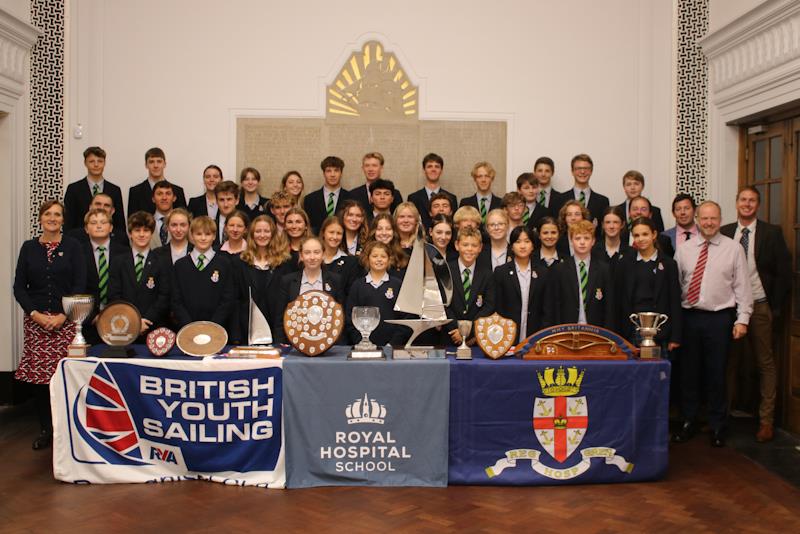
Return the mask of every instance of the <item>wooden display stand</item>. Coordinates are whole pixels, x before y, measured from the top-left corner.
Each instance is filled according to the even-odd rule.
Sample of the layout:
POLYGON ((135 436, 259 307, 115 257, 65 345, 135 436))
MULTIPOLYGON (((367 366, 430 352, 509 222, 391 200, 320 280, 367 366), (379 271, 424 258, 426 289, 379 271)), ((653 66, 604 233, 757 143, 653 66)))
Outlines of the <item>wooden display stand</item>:
POLYGON ((637 355, 638 349, 616 333, 606 329, 584 324, 564 324, 541 330, 531 336, 522 344, 517 346, 515 350, 516 354, 527 360, 626 360, 637 355))

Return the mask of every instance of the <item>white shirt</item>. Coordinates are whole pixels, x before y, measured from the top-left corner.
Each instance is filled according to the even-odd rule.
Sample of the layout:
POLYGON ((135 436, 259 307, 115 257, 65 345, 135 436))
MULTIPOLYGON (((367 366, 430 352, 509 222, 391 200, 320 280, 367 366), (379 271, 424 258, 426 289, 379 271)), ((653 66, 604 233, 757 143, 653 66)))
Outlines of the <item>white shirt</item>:
POLYGON ((136 249, 132 249, 132 254, 134 265, 136 264, 137 260, 137 255, 141 254, 143 256, 142 263, 145 264, 149 253, 149 249, 147 249, 143 251, 137 251, 136 249))
POLYGON ((328 186, 323 186, 323 201, 326 208, 328 204, 328 200, 331 193, 333 193, 333 201, 334 211, 338 203, 338 199, 341 191, 341 187, 339 187, 335 190, 331 190, 326 187, 328 186))
MULTIPOLYGON (((355 256, 357 251, 358 243, 359 239, 357 235, 353 240, 351 244, 347 244, 348 254, 352 256, 355 256)), ((345 239, 346 242, 346 236, 344 239, 345 239)))
POLYGON ((703 274, 698 302, 692 305, 688 302, 687 295, 697 261, 706 240, 701 236, 686 243, 677 250, 675 257, 678 266, 682 295, 682 307, 686 309, 695 309, 709 311, 716 311, 736 307, 737 311, 736 323, 747 325, 752 314, 753 298, 743 247, 737 242, 717 232, 709 241, 708 258, 703 274))
POLYGON ((518 280, 521 292, 521 313, 519 329, 519 342, 522 342, 526 337, 528 315, 527 311, 529 306, 529 298, 531 279, 531 262, 528 263, 528 266, 524 271, 515 260, 515 266, 517 273, 518 280))
MULTIPOLYGON (((215 252, 212 247, 208 249, 208 250, 202 253, 204 256, 204 268, 208 265, 215 256, 215 252)), ((201 253, 195 248, 190 254, 194 265, 197 266, 198 261, 201 253)))
MULTIPOLYGON (((165 222, 166 215, 156 211, 154 216, 156 221, 156 225, 154 235, 157 240, 161 244, 160 238, 161 232, 162 227, 164 226, 165 222)), ((167 231, 167 243, 169 243, 170 237, 167 231)))
POLYGON ((299 295, 312 290, 323 291, 323 285, 322 272, 320 272, 318 279, 312 283, 307 277, 305 269, 301 277, 301 281, 299 295))
MULTIPOLYGON (((587 273, 587 292, 591 290, 588 286, 588 274, 590 266, 590 261, 591 257, 590 254, 587 258, 582 260, 576 257, 573 257, 575 263, 577 276, 577 292, 579 299, 579 306, 578 323, 583 324, 588 324, 586 314, 586 310, 582 294, 580 280, 580 263, 583 262, 587 273)), ((587 301, 589 297, 587 293, 587 301)))
POLYGON ((365 278, 366 282, 376 289, 378 289, 384 282, 388 282, 390 278, 388 272, 385 272, 381 279, 375 282, 370 273, 367 274, 365 278))
POLYGON ((734 241, 741 244, 742 229, 749 228, 748 244, 748 248, 746 256, 747 264, 754 302, 766 298, 766 294, 758 273, 755 258, 755 241, 757 221, 753 220, 749 226, 744 226, 740 223, 737 224, 737 228, 734 237, 734 241))
POLYGON ((551 258, 547 258, 543 255, 543 251, 540 250, 540 259, 545 262, 545 264, 549 267, 553 265, 553 263, 557 262, 559 259, 557 251, 555 253, 553 257, 551 258))
POLYGON ((508 257, 507 248, 502 249, 499 253, 495 254, 493 249, 490 248, 490 252, 492 267, 492 271, 499 266, 504 264, 508 262, 508 257))
POLYGON ((188 244, 181 248, 176 248, 170 244, 171 260, 173 264, 178 260, 183 257, 187 255, 188 249, 188 244))
POLYGON ((658 257, 658 251, 655 251, 654 253, 649 259, 645 260, 643 256, 642 256, 640 252, 637 252, 636 262, 637 261, 644 261, 646 262, 657 261, 658 257))
POLYGON ((588 206, 589 200, 591 193, 591 188, 587 187, 586 189, 582 189, 577 186, 573 187, 574 199, 579 202, 580 197, 580 193, 583 192, 585 196, 584 206, 588 206))
POLYGON ((425 190, 428 197, 429 202, 431 197, 431 196, 440 192, 441 191, 441 187, 432 190, 425 186, 425 190))
POLYGON ((327 261, 324 263, 328 264, 332 263, 338 259, 346 256, 339 248, 336 253, 330 261, 327 261))
POLYGON ((218 234, 218 239, 221 244, 225 241, 224 229, 226 222, 226 216, 219 214, 218 229, 217 228, 218 234))

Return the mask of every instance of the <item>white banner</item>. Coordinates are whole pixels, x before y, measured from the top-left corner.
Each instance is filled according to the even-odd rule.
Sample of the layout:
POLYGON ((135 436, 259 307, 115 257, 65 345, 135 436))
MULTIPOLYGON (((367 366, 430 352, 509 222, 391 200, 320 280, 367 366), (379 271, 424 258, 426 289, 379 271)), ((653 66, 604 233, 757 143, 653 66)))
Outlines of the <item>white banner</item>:
POLYGON ((541 475, 556 480, 568 480, 581 475, 591 467, 591 458, 605 458, 606 465, 613 465, 623 472, 629 473, 633 470, 634 464, 627 462, 622 456, 616 455, 615 449, 606 447, 593 447, 580 450, 582 460, 571 467, 559 469, 546 466, 539 461, 540 451, 533 449, 517 449, 506 451, 505 457, 500 459, 492 466, 485 468, 489 479, 499 475, 507 468, 514 468, 518 460, 530 460, 532 469, 541 475))

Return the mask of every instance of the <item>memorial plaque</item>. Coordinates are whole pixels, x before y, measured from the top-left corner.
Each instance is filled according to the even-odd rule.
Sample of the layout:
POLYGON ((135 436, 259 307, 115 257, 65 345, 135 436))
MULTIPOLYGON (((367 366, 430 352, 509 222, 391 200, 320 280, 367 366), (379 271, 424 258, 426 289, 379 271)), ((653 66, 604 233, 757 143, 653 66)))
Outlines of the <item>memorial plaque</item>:
POLYGON ((477 343, 487 357, 493 359, 497 359, 506 355, 517 339, 517 324, 510 320, 495 313, 489 316, 476 319, 474 329, 477 343))
POLYGON ((140 334, 141 326, 141 316, 137 308, 133 305, 126 302, 120 301, 109 304, 100 314, 97 321, 96 326, 100 338, 107 344, 113 346, 126 346, 132 344, 140 334))
POLYGON ((344 329, 344 314, 342 306, 327 292, 313 290, 303 293, 296 299, 289 303, 284 313, 284 330, 289 343, 300 352, 308 356, 318 356, 322 354, 335 344, 344 329))
POLYGON ((176 342, 181 351, 188 355, 202 357, 217 354, 224 348, 227 343, 228 339, 227 333, 223 327, 215 323, 208 321, 196 321, 185 326, 178 332, 176 342))
POLYGON ((165 327, 161 327, 153 330, 147 335, 146 344, 149 351, 155 356, 164 356, 175 346, 176 338, 176 334, 171 330, 165 327))

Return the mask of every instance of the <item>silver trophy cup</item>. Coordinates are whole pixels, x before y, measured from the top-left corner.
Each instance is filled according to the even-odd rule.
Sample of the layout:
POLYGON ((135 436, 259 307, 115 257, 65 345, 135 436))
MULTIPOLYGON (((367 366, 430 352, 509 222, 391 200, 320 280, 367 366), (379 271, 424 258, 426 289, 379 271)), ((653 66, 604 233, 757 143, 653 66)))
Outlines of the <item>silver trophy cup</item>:
POLYGON ((354 347, 348 359, 382 359, 385 357, 382 350, 369 341, 369 335, 380 325, 380 308, 372 306, 357 306, 353 308, 351 320, 361 335, 361 341, 354 347))
POLYGON ((75 336, 68 347, 68 357, 85 357, 89 346, 82 333, 82 322, 89 316, 92 311, 94 302, 93 296, 89 295, 70 295, 62 297, 62 306, 68 319, 75 324, 76 330, 75 336))
POLYGON ((660 357, 660 346, 656 343, 654 339, 661 327, 668 319, 668 315, 651 312, 640 312, 631 314, 629 318, 633 324, 637 326, 637 332, 641 338, 640 347, 640 358, 647 359, 660 357))
POLYGON ((458 330, 462 338, 461 345, 457 348, 456 355, 456 359, 472 359, 471 348, 467 346, 466 341, 472 329, 472 321, 466 320, 457 320, 458 330))

